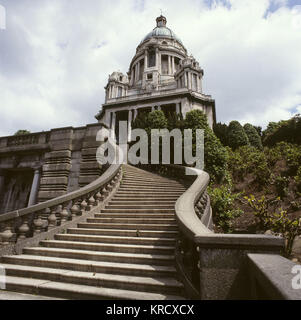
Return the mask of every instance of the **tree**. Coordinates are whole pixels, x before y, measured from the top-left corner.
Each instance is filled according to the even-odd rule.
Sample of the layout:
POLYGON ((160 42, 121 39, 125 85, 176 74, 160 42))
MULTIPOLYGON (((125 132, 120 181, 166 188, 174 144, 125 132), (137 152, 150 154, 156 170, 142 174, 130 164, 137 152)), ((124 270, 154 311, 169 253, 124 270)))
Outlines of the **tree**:
POLYGON ((223 147, 219 139, 215 135, 211 129, 208 124, 206 115, 202 111, 198 110, 192 110, 186 114, 185 123, 185 128, 193 130, 193 142, 195 145, 195 129, 204 129, 204 153, 205 169, 210 175, 212 180, 217 182, 221 182, 226 175, 227 171, 228 152, 225 147, 223 147))
POLYGON ((215 134, 219 139, 224 146, 228 146, 228 126, 225 124, 219 123, 215 123, 213 127, 213 130, 215 134))
POLYGON ((30 134, 31 132, 27 130, 18 130, 17 133, 16 131, 14 135, 16 136, 21 135, 30 134))
POLYGON ((251 146, 252 146, 260 150, 264 149, 263 148, 261 138, 258 133, 254 126, 248 123, 243 126, 244 130, 249 140, 251 146))
POLYGON ((228 141, 229 145, 233 150, 237 149, 237 148, 245 145, 249 145, 249 141, 248 137, 245 132, 244 129, 238 121, 231 121, 228 127, 228 141))

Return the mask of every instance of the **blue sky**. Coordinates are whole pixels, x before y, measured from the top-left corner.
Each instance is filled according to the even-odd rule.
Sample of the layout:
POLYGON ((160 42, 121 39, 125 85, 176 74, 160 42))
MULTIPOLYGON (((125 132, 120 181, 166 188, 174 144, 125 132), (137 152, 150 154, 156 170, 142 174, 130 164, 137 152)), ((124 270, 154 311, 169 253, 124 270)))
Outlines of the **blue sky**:
POLYGON ((6 30, 0 30, 0 115, 1 121, 0 136, 12 134, 19 129, 27 129, 33 132, 64 126, 79 126, 97 121, 93 118, 104 101, 104 90, 109 74, 118 70, 126 73, 137 46, 145 35, 155 27, 155 19, 160 13, 160 8, 167 17, 167 25, 179 36, 189 52, 199 61, 205 73, 203 81, 204 94, 211 94, 216 101, 217 121, 228 122, 234 119, 264 126, 270 121, 290 118, 295 112, 301 112, 301 0, 222 0, 218 1, 200 0, 117 0, 113 1, 95 0, 0 0, 0 4, 6 8, 7 22, 6 30))

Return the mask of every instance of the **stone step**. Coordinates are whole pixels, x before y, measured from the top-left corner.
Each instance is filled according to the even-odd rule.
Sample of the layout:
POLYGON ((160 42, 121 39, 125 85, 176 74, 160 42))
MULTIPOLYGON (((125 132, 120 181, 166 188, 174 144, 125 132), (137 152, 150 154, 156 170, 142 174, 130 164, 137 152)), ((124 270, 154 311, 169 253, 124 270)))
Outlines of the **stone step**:
POLYGON ((157 218, 174 218, 176 214, 172 213, 163 213, 165 214, 159 213, 144 213, 146 214, 140 213, 98 213, 94 214, 95 218, 146 218, 150 219, 157 218))
POLYGON ((170 265, 174 263, 174 255, 164 255, 136 254, 109 252, 104 252, 84 250, 68 249, 58 248, 36 247, 29 248, 23 248, 23 254, 42 256, 73 259, 78 259, 90 261, 116 262, 121 263, 142 264, 165 265, 170 265))
POLYGON ((142 230, 137 228, 131 230, 117 229, 113 229, 111 228, 107 229, 75 228, 71 228, 67 229, 68 234, 72 234, 93 235, 99 235, 103 236, 104 235, 115 236, 136 237, 138 238, 143 237, 148 237, 155 238, 153 237, 168 238, 172 238, 176 237, 178 232, 177 231, 155 230, 148 230, 144 229, 144 226, 141 226, 142 230))
POLYGON ((152 277, 176 277, 176 267, 170 266, 135 264, 112 262, 96 261, 66 258, 50 257, 46 256, 26 255, 22 255, 15 256, 4 256, 1 258, 1 262, 9 264, 23 265, 39 267, 57 268, 59 269, 99 273, 109 273, 114 274, 135 276, 152 277))
POLYGON ((178 197, 183 194, 183 192, 175 191, 172 190, 163 192, 159 191, 152 191, 151 193, 147 191, 142 191, 144 190, 139 189, 139 191, 133 191, 127 190, 129 191, 119 189, 116 194, 116 196, 126 195, 127 197, 134 196, 157 197, 166 197, 170 196, 174 197, 178 197))
POLYGON ((169 278, 157 278, 141 277, 116 275, 101 273, 96 273, 67 270, 62 270, 53 268, 35 267, 23 265, 18 265, 4 264, 3 266, 6 271, 6 275, 12 277, 23 277, 25 273, 29 277, 35 279, 42 279, 50 281, 87 285, 91 286, 128 290, 154 292, 168 294, 181 294, 183 291, 183 285, 175 279, 169 278))
POLYGON ((7 289, 11 291, 15 291, 34 294, 70 299, 91 300, 101 299, 102 300, 108 299, 121 300, 172 300, 180 300, 184 298, 180 296, 168 295, 156 293, 151 293, 138 291, 107 288, 100 288, 92 286, 50 281, 45 283, 45 280, 24 278, 20 277, 14 277, 8 276, 6 280, 7 289))
POLYGON ((162 201, 171 202, 175 203, 178 198, 178 196, 177 195, 173 196, 163 196, 165 195, 157 196, 150 195, 148 196, 138 196, 138 195, 135 197, 126 195, 117 195, 113 197, 111 201, 121 201, 134 202, 138 203, 146 201, 162 201))
POLYGON ((164 237, 166 238, 157 237, 153 238, 149 237, 139 237, 135 236, 135 237, 112 236, 101 236, 91 235, 71 234, 58 234, 54 236, 56 240, 78 241, 83 242, 96 242, 100 243, 121 244, 126 244, 149 245, 157 245, 170 246, 174 246, 176 239, 172 238, 164 237))
POLYGON ((103 213, 175 213, 175 209, 152 209, 148 208, 148 209, 143 208, 137 209, 113 209, 108 208, 100 210, 102 214, 103 213))
POLYGON ((3 300, 7 301, 10 300, 18 301, 20 300, 24 301, 35 300, 35 301, 40 300, 63 300, 65 299, 49 297, 45 296, 28 294, 24 293, 20 293, 11 291, 4 290, 0 290, 0 301, 3 300))
POLYGON ((150 191, 148 192, 155 191, 163 191, 161 192, 167 191, 180 192, 184 193, 186 190, 185 188, 163 187, 142 186, 141 187, 133 186, 130 187, 121 185, 118 190, 119 191, 150 191))
POLYGON ((171 230, 177 231, 179 227, 175 224, 133 224, 111 223, 102 223, 88 222, 86 223, 80 223, 78 224, 78 228, 85 228, 100 229, 131 230, 152 230, 169 231, 173 231, 171 230))
POLYGON ((150 182, 140 183, 136 181, 131 182, 127 181, 122 181, 121 186, 124 187, 139 187, 137 186, 146 187, 156 187, 169 188, 173 188, 178 189, 176 188, 185 189, 184 187, 179 184, 178 185, 174 184, 166 183, 158 183, 150 182))
POLYGON ((94 223, 101 223, 106 224, 104 223, 129 224, 170 224, 176 226, 177 226, 175 218, 151 218, 153 219, 147 218, 134 218, 136 217, 130 218, 106 218, 102 217, 100 218, 87 218, 87 222, 94 223))
POLYGON ((145 200, 141 199, 140 201, 134 200, 130 201, 128 200, 121 200, 123 201, 112 199, 113 200, 109 201, 108 206, 114 206, 118 205, 125 206, 139 206, 144 205, 148 206, 149 205, 153 206, 157 205, 162 206, 160 205, 167 206, 173 206, 175 205, 175 201, 165 200, 160 200, 156 199, 150 200, 145 200))
POLYGON ((174 254, 174 246, 166 246, 144 245, 133 245, 117 244, 113 244, 86 242, 69 241, 55 240, 44 240, 40 242, 40 245, 44 247, 61 248, 83 250, 88 250, 108 252, 136 253, 153 254, 157 254, 170 255, 174 254))
POLYGON ((165 204, 149 205, 141 203, 142 204, 130 204, 122 205, 114 204, 108 205, 107 204, 106 209, 143 209, 145 208, 146 210, 149 209, 174 209, 174 204, 165 204))

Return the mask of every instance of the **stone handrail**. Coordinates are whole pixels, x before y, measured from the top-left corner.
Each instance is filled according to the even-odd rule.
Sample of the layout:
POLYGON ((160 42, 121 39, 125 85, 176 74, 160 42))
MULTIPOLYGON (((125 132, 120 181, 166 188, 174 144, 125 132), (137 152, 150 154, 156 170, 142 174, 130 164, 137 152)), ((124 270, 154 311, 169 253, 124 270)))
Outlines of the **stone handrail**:
POLYGON ((94 206, 98 206, 109 194, 117 183, 121 175, 121 165, 113 164, 104 172, 104 174, 94 181, 86 186, 70 193, 26 208, 10 212, 0 215, 0 244, 4 245, 31 237, 44 231, 49 230, 70 220, 80 215, 84 215, 86 211, 90 211, 94 206), (47 219, 47 225, 45 228, 45 219, 47 219))
POLYGON ((212 211, 210 204, 210 199, 206 192, 210 177, 206 172, 192 168, 175 165, 158 165, 148 166, 142 167, 157 172, 162 175, 165 175, 185 181, 189 180, 189 184, 187 189, 178 199, 175 205, 175 211, 179 229, 179 235, 175 251, 176 263, 179 274, 184 285, 188 296, 194 299, 251 299, 251 288, 249 270, 247 266, 248 253, 279 254, 284 244, 284 239, 279 237, 255 234, 216 234, 212 231, 213 227, 212 211), (189 175, 190 171, 194 171, 197 175, 189 175))

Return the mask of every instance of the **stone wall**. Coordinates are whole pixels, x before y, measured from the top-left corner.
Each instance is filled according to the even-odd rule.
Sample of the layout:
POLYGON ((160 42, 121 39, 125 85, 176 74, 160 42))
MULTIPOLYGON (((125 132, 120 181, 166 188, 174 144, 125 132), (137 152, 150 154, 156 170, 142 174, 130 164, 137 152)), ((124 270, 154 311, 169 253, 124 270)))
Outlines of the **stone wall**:
POLYGON ((49 131, 20 136, 0 137, 0 213, 14 209, 19 209, 28 205, 30 199, 35 199, 34 202, 42 202, 62 195, 86 185, 94 180, 101 175, 102 171, 101 167, 96 160, 96 151, 99 145, 96 139, 96 135, 101 126, 97 123, 77 128, 70 127, 53 129, 49 131), (35 182, 32 186, 33 179, 35 174, 35 182), (27 172, 26 176, 23 172, 27 172))

